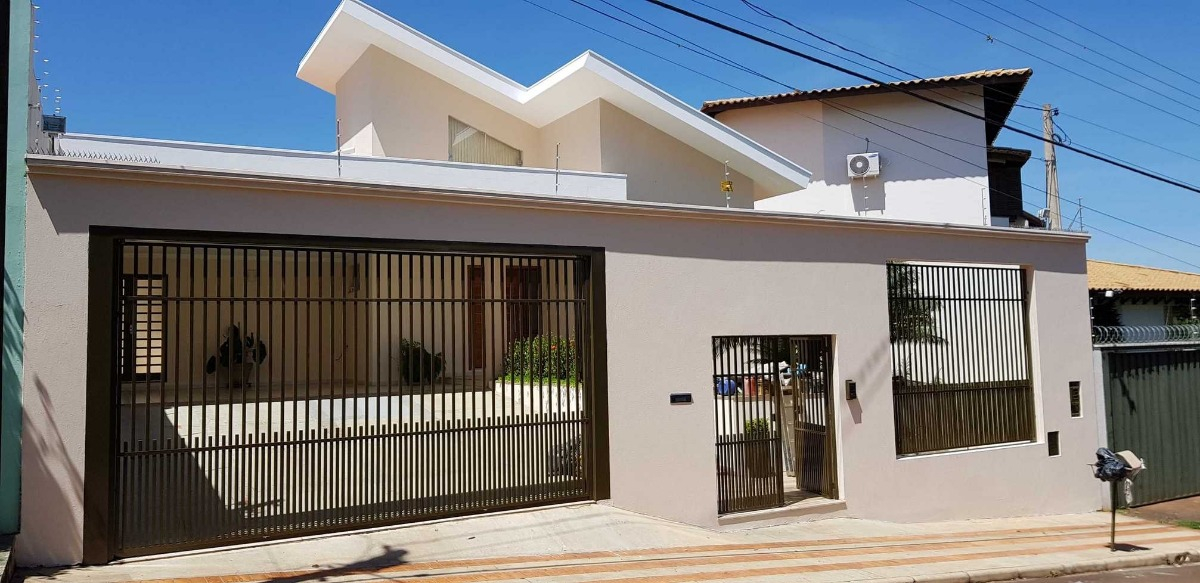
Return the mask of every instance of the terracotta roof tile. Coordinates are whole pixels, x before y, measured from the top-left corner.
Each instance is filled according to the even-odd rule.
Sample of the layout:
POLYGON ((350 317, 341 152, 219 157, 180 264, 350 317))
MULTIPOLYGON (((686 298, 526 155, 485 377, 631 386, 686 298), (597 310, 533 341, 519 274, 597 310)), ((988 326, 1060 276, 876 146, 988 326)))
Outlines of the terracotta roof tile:
POLYGON ((1140 266, 1093 260, 1087 261, 1088 288, 1093 290, 1178 291, 1200 291, 1200 274, 1140 266))
POLYGON ((786 92, 770 95, 723 99, 705 101, 700 110, 709 114, 729 109, 796 101, 895 91, 899 86, 909 90, 920 89, 930 89, 947 86, 958 86, 974 84, 988 84, 1007 81, 1025 82, 1032 74, 1032 70, 1028 68, 1020 69, 1000 69, 982 70, 968 73, 928 78, 899 81, 882 84, 867 84, 855 86, 786 92))

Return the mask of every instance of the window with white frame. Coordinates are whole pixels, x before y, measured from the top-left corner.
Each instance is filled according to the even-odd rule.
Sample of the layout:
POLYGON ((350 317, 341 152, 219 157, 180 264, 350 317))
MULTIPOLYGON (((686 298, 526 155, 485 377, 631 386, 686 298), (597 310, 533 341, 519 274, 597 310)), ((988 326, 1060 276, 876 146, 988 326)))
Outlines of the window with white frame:
POLYGON ((449 117, 449 161, 512 166, 522 166, 522 152, 457 119, 449 117))

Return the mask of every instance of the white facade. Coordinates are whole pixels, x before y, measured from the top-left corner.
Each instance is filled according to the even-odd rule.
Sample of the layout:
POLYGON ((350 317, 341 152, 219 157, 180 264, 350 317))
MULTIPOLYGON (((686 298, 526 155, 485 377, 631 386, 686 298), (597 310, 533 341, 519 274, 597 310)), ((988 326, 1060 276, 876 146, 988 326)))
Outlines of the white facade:
POLYGON ((358 1, 346 0, 339 6, 300 64, 298 77, 335 95, 342 150, 361 155, 449 161, 449 126, 451 117, 521 152, 522 166, 622 174, 628 176, 630 200, 751 208, 754 200, 805 188, 810 172, 594 53, 588 51, 528 88, 358 1), (728 163, 735 195, 727 201, 721 187, 728 163))
MULTIPOLYGON (((971 225, 991 225, 988 188, 987 145, 983 122, 897 92, 831 99, 826 102, 815 100, 730 110, 715 115, 719 120, 813 171, 812 181, 806 189, 756 201, 756 208, 803 213, 869 217, 971 225), (882 161, 879 176, 870 178, 848 178, 846 156, 864 152, 878 152, 882 161)), ((941 90, 940 94, 953 96, 953 106, 982 110, 984 100, 977 88, 941 90)), ((946 100, 933 92, 924 94, 946 100)))

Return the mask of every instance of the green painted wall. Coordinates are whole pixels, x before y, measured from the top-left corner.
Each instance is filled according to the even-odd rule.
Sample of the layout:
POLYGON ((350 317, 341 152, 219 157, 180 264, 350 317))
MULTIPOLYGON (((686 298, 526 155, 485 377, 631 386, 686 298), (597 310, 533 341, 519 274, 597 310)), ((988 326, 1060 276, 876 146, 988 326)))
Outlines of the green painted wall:
POLYGON ((21 402, 21 382, 23 359, 26 187, 25 155, 28 145, 31 87, 32 4, 27 0, 13 0, 9 5, 7 116, 5 196, 3 317, 3 357, 0 393, 0 533, 16 533, 19 527, 20 511, 20 441, 22 417, 21 402))

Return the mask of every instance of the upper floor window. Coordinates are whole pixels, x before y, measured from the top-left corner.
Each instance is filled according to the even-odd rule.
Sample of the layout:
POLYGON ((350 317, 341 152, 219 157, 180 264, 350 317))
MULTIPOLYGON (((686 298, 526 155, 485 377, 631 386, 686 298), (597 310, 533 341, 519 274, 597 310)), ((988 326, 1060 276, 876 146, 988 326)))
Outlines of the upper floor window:
POLYGON ((522 152, 460 121, 452 117, 449 120, 449 161, 513 166, 522 166, 522 152))

